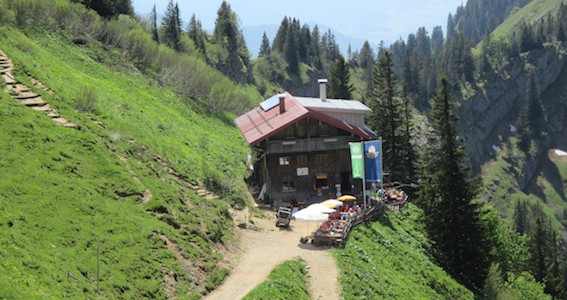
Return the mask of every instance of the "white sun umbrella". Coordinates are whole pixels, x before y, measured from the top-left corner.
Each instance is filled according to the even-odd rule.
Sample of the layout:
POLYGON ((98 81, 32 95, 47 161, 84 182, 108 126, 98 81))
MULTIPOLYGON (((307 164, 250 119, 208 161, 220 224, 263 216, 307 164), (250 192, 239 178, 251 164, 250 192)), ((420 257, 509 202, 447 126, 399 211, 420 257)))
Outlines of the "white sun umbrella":
POLYGON ((326 214, 335 212, 336 210, 320 203, 310 204, 307 208, 304 209, 309 210, 310 210, 326 214))
POLYGON ((328 220, 328 213, 331 213, 335 211, 334 209, 331 209, 323 205, 317 203, 309 206, 299 211, 292 215, 297 220, 304 221, 308 221, 308 233, 309 231, 309 222, 319 222, 328 220))
POLYGON ((306 208, 296 212, 293 216, 296 220, 307 221, 311 221, 315 222, 320 221, 324 221, 328 219, 328 214, 326 213, 321 212, 315 209, 310 209, 306 208))

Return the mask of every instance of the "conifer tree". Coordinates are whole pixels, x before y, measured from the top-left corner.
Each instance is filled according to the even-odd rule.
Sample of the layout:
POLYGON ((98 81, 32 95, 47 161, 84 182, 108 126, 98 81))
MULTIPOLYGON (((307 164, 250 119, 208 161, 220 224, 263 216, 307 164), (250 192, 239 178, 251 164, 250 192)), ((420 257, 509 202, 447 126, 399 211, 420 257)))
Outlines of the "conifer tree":
POLYGON ((236 82, 243 83, 253 81, 249 78, 249 53, 245 43, 243 35, 238 26, 238 20, 237 16, 232 10, 229 4, 224 0, 217 12, 217 17, 215 23, 213 38, 216 44, 224 50, 216 63, 216 68, 236 82))
POLYGON ((363 96, 364 99, 371 99, 373 92, 373 75, 375 63, 375 57, 372 49, 368 41, 365 41, 362 47, 358 56, 358 60, 357 62, 358 66, 362 69, 362 81, 366 83, 365 93, 363 96))
POLYGON ((343 56, 341 54, 333 66, 329 80, 328 97, 338 99, 352 99, 352 95, 353 87, 350 81, 350 72, 347 64, 343 56))
POLYGON ((177 3, 173 4, 173 0, 169 0, 162 22, 163 33, 163 38, 165 43, 173 49, 177 51, 181 51, 181 23, 179 9, 177 3))
POLYGON ((196 18, 195 14, 193 14, 188 24, 187 32, 189 37, 193 42, 196 48, 203 54, 206 54, 206 33, 203 31, 201 22, 196 18))
POLYGON ((157 20, 156 5, 154 4, 153 8, 150 14, 151 28, 152 38, 155 42, 159 43, 159 37, 157 25, 157 20))
POLYGON ((530 70, 528 77, 528 82, 526 87, 525 102, 525 108, 520 112, 519 120, 517 125, 519 134, 519 145, 521 150, 528 152, 533 141, 538 141, 544 136, 546 124, 546 119, 535 80, 535 76, 533 70, 530 70))
POLYGON ((263 35, 261 44, 259 52, 259 57, 267 57, 270 55, 271 51, 270 42, 268 37, 267 36, 266 32, 264 32, 263 35))
POLYGON ((302 63, 308 64, 309 62, 310 55, 311 33, 309 26, 305 23, 301 28, 301 30, 299 38, 299 58, 302 63))
POLYGON ((412 115, 410 109, 410 100, 407 95, 407 91, 404 86, 402 95, 403 103, 403 113, 404 117, 402 126, 404 130, 401 136, 401 140, 400 151, 402 154, 402 159, 404 163, 404 169, 405 173, 399 182, 406 182, 413 183, 417 181, 417 153, 412 142, 413 136, 413 120, 412 115))
POLYGON ((514 209, 514 223, 516 231, 523 234, 528 233, 529 227, 528 214, 529 214, 527 202, 522 200, 521 200, 516 203, 516 205, 514 209))
POLYGON ((287 34, 289 31, 289 20, 287 16, 285 16, 282 20, 282 21, 274 38, 272 45, 272 50, 283 54, 285 51, 286 46, 287 34))
POLYGON ((488 267, 488 246, 486 242, 487 237, 480 219, 480 205, 472 200, 476 194, 476 188, 469 178, 469 171, 466 166, 465 161, 464 148, 456 130, 457 118, 453 112, 449 92, 449 83, 446 78, 442 78, 440 88, 431 105, 431 130, 423 156, 421 172, 421 182, 418 194, 420 204, 424 210, 425 222, 438 251, 440 262, 454 277, 470 288, 479 290, 484 282, 488 267))
POLYGON ((403 132, 400 110, 401 105, 399 100, 395 94, 395 77, 393 67, 393 62, 391 52, 382 48, 381 54, 376 65, 374 73, 374 100, 371 104, 372 112, 368 123, 382 138, 382 148, 384 167, 384 172, 389 174, 390 181, 395 181, 406 182, 407 178, 407 174, 403 160, 403 151, 401 151, 402 137, 403 132))
POLYGON ((320 35, 318 26, 316 25, 312 31, 311 36, 309 48, 309 64, 313 67, 318 70, 322 70, 321 49, 321 37, 320 35))
POLYGON ((286 60, 288 65, 287 70, 290 75, 294 76, 299 77, 300 70, 299 49, 299 32, 300 30, 298 20, 294 19, 290 22, 285 38, 285 43, 284 52, 286 60))

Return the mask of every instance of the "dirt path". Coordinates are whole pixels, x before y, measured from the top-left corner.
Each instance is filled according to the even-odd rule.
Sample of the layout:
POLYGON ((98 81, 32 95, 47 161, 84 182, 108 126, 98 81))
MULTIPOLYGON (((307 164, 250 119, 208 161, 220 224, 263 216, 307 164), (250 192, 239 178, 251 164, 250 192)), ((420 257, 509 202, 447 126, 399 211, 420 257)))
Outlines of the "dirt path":
POLYGON ((244 251, 231 274, 220 287, 204 298, 210 300, 240 299, 266 279, 269 274, 278 264, 295 257, 301 257, 308 266, 308 282, 312 299, 320 299, 339 300, 340 296, 338 280, 339 271, 334 260, 330 255, 329 248, 299 244, 299 238, 315 228, 315 223, 308 224, 304 222, 292 221, 290 230, 281 230, 275 227, 275 216, 273 212, 268 212, 270 218, 264 219, 254 219, 254 222, 261 230, 241 229, 240 249, 244 251))

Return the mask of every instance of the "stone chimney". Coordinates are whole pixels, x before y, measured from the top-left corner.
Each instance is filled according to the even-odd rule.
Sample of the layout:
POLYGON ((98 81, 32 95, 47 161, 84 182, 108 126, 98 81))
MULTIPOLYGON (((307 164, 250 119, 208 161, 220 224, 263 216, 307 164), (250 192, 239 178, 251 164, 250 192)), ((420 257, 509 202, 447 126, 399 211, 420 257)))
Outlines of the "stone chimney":
POLYGON ((320 92, 320 98, 324 103, 327 99, 326 94, 326 85, 328 81, 327 79, 320 79, 318 80, 320 92))
POLYGON ((279 101, 279 105, 280 113, 281 114, 285 113, 286 109, 285 104, 285 94, 278 94, 279 101))

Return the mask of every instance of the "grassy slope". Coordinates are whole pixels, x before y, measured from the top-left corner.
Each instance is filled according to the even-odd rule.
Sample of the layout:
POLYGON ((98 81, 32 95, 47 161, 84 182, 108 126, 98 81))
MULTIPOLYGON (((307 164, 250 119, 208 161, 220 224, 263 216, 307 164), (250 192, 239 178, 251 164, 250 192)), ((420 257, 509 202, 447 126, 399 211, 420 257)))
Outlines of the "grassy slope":
POLYGON ((553 10, 558 7, 562 0, 534 0, 522 8, 517 11, 513 12, 510 17, 509 17, 492 32, 493 36, 498 38, 499 37, 507 37, 512 35, 513 31, 517 29, 519 25, 524 22, 528 22, 532 23, 544 17, 553 10))
POLYGON ((422 212, 411 203, 407 209, 398 214, 392 213, 386 213, 377 222, 373 222, 368 226, 359 226, 352 232, 344 249, 337 249, 334 253, 341 271, 340 281, 343 289, 343 298, 348 299, 438 299, 442 298, 455 299, 474 299, 473 294, 468 290, 456 282, 442 269, 433 262, 428 255, 429 249, 429 243, 421 224, 418 220, 422 217, 422 212))
POLYGON ((222 181, 232 177, 236 183, 243 173, 242 159, 247 150, 238 131, 233 126, 218 119, 199 116, 178 100, 174 93, 157 86, 143 76, 117 72, 113 69, 133 69, 127 63, 97 47, 78 48, 55 36, 45 35, 28 38, 16 30, 0 27, 0 45, 16 65, 16 77, 30 85, 23 71, 32 75, 54 90, 57 96, 41 95, 64 116, 82 127, 80 131, 57 126, 42 114, 21 106, 4 93, 0 93, 0 235, 0 298, 42 298, 48 295, 55 298, 139 298, 143 297, 160 298, 177 294, 181 298, 197 298, 206 288, 211 288, 226 275, 226 270, 219 265, 221 255, 213 242, 230 242, 232 237, 228 204, 221 200, 205 201, 175 177, 169 176, 162 166, 153 159, 158 154, 169 162, 171 166, 195 182, 203 181, 208 172, 225 172, 222 181), (104 122, 105 128, 100 127, 72 108, 73 103, 87 86, 96 92, 99 114, 94 117, 104 122), (168 250, 160 235, 174 242, 184 261, 168 250), (99 292, 96 291, 97 249, 99 254, 100 272, 99 292), (147 203, 141 203, 146 190, 152 191, 152 199, 147 203), (97 63, 90 57, 97 57, 113 68, 97 63))
POLYGON ((36 35, 33 42, 14 32, 6 30, 0 33, 0 41, 4 49, 16 64, 17 69, 24 69, 53 89, 60 98, 53 99, 53 103, 65 114, 75 114, 70 108, 85 89, 94 89, 98 98, 97 109, 102 112, 96 117, 104 122, 116 137, 132 138, 166 157, 172 166, 185 174, 203 180, 209 169, 216 169, 228 172, 222 179, 229 180, 235 177, 243 178, 243 170, 241 163, 246 157, 247 148, 240 134, 230 121, 204 117, 194 112, 181 102, 171 90, 161 88, 142 76, 135 76, 128 72, 123 73, 115 72, 109 65, 119 70, 133 70, 132 66, 122 60, 119 55, 108 55, 104 49, 95 46, 86 48, 75 47, 56 35, 36 35), (207 153, 214 154, 218 159, 203 159, 207 153))
POLYGON ((244 300, 263 299, 267 299, 274 300, 279 299, 283 300, 290 299, 298 300, 303 299, 310 299, 309 297, 306 279, 307 272, 303 261, 299 259, 287 261, 277 266, 268 277, 268 280, 259 285, 255 288, 243 298, 244 300))

